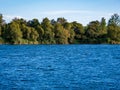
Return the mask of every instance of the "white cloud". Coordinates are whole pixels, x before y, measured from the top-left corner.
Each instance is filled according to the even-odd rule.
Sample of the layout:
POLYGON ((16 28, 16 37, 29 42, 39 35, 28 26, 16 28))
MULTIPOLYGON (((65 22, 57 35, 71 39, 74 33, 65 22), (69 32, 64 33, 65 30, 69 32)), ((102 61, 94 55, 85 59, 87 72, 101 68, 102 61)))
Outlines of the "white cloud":
POLYGON ((70 14, 81 14, 85 13, 83 14, 94 13, 92 11, 82 10, 60 10, 58 11, 51 11, 41 12, 41 14, 50 15, 57 15, 70 14))
POLYGON ((44 13, 44 11, 39 14, 46 15, 64 15, 73 14, 71 15, 76 14, 80 14, 78 15, 82 14, 87 15, 85 16, 90 15, 109 15, 109 16, 113 14, 114 13, 108 12, 98 11, 94 11, 90 10, 92 11, 88 10, 59 10, 55 11, 45 11, 44 13))
POLYGON ((90 21, 99 20, 100 21, 102 17, 105 17, 107 22, 108 20, 111 16, 113 13, 109 12, 97 11, 83 10, 60 10, 58 11, 51 11, 41 12, 40 14, 41 18, 43 16, 47 17, 51 19, 55 19, 59 17, 63 17, 67 19, 68 21, 72 22, 73 21, 77 21, 85 25, 89 23, 90 21))
POLYGON ((15 18, 15 17, 19 18, 23 18, 27 20, 29 20, 35 18, 39 19, 40 21, 41 22, 43 18, 48 17, 50 19, 55 19, 55 20, 59 17, 63 17, 67 19, 69 22, 76 21, 77 21, 83 24, 84 25, 88 24, 90 21, 98 20, 100 21, 102 17, 105 17, 107 22, 111 16, 112 15, 115 13, 109 12, 97 11, 83 10, 60 10, 56 11, 54 10, 52 11, 45 11, 37 13, 29 14, 28 13, 24 15, 24 13, 22 16, 14 15, 3 15, 4 19, 4 21, 5 19, 7 23, 8 22, 15 18), (24 18, 25 16, 27 18, 24 18), (22 17, 23 15, 24 17, 22 17))
POLYGON ((8 22, 15 18, 24 18, 22 16, 12 15, 3 15, 3 19, 4 19, 8 22))

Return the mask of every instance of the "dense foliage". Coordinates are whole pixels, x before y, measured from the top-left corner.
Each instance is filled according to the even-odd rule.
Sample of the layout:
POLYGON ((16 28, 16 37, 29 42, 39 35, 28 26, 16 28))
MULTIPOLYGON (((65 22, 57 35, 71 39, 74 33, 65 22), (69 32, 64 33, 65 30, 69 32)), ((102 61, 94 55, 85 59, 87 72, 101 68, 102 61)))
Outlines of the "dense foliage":
POLYGON ((58 18, 55 22, 54 18, 53 20, 49 20, 48 18, 44 18, 42 22, 40 23, 37 18, 32 20, 26 21, 26 20, 21 18, 21 19, 16 18, 11 21, 10 23, 6 23, 3 19, 3 17, 1 13, 0 15, 0 44, 82 44, 100 44, 104 43, 113 44, 120 44, 120 18, 118 14, 116 14, 112 15, 108 22, 109 23, 106 23, 106 19, 104 18, 101 19, 101 21, 91 21, 87 26, 83 26, 83 25, 75 21, 70 23, 71 22, 67 22, 67 20, 63 18, 58 18))

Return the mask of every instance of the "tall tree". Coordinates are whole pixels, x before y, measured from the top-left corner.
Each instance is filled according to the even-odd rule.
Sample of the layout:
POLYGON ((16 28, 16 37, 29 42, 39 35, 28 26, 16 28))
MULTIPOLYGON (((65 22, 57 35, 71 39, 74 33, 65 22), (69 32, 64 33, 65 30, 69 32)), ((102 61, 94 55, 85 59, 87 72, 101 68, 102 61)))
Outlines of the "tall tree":
POLYGON ((37 41, 39 36, 38 32, 33 28, 30 28, 31 31, 30 36, 30 40, 34 42, 35 42, 39 43, 37 41))
POLYGON ((21 44, 21 40, 20 40, 22 37, 22 33, 20 29, 19 24, 18 24, 15 22, 11 22, 8 26, 8 28, 6 34, 7 35, 6 38, 9 42, 10 41, 11 44, 21 44))
POLYGON ((108 23, 108 27, 107 25, 108 29, 107 27, 108 35, 109 40, 110 38, 110 43, 120 43, 120 18, 118 14, 113 14, 115 15, 112 15, 108 23))
POLYGON ((3 19, 2 14, 0 14, 0 37, 2 33, 2 22, 3 20, 2 21, 2 17, 3 19))
POLYGON ((21 27, 21 29, 23 37, 21 38, 28 40, 30 39, 31 27, 29 27, 24 24, 22 24, 21 27))
POLYGON ((107 41, 107 30, 106 23, 106 19, 103 17, 101 20, 99 28, 97 42, 100 43, 106 43, 107 41))
POLYGON ((38 41, 41 45, 43 40, 44 40, 43 36, 44 38, 44 30, 41 25, 40 25, 36 27, 36 29, 39 35, 38 41))
POLYGON ((62 25, 59 23, 58 22, 55 26, 54 30, 55 34, 55 39, 57 44, 68 44, 68 39, 70 36, 69 32, 67 31, 69 30, 64 29, 62 25))
POLYGON ((43 39, 44 37, 43 43, 48 44, 54 43, 55 41, 54 40, 54 36, 53 27, 49 19, 48 18, 44 18, 41 24, 42 27, 44 31, 43 39))
POLYGON ((102 34, 106 33, 107 29, 106 31, 106 19, 104 18, 102 18, 100 24, 100 29, 102 34))
POLYGON ((89 23, 88 26, 86 33, 87 36, 91 38, 97 38, 99 35, 100 26, 99 28, 100 24, 99 21, 93 21, 89 23))
POLYGON ((5 26, 5 20, 3 20, 3 16, 4 15, 0 14, 0 37, 1 37, 3 32, 5 32, 3 30, 5 26))
POLYGON ((84 40, 82 40, 85 32, 84 29, 83 25, 77 22, 72 22, 72 29, 73 29, 75 33, 75 37, 76 43, 79 43, 83 41, 84 40))
POLYGON ((71 45, 72 44, 74 43, 75 33, 73 28, 72 27, 72 23, 69 23, 67 22, 63 24, 64 28, 67 30, 68 30, 70 37, 69 35, 68 41, 71 45))
POLYGON ((108 25, 113 25, 113 24, 117 26, 120 26, 120 16, 117 14, 113 14, 115 15, 112 15, 108 22, 108 25))

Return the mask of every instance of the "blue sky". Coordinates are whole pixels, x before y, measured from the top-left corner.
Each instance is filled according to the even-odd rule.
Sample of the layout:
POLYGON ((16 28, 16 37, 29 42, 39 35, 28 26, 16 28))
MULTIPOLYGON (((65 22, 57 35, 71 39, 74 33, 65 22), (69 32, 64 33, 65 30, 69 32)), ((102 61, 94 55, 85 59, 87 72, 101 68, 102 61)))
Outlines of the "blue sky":
POLYGON ((48 17, 50 19, 55 19, 55 20, 59 17, 63 17, 67 19, 67 20, 71 22, 72 21, 77 21, 85 25, 89 23, 91 21, 95 20, 99 20, 103 17, 104 17, 108 20, 112 14, 116 13, 120 14, 120 0, 0 0, 0 13, 2 13, 6 21, 10 21, 12 18, 16 17, 20 17, 24 18, 28 20, 29 19, 37 18, 41 21, 44 17, 48 17))

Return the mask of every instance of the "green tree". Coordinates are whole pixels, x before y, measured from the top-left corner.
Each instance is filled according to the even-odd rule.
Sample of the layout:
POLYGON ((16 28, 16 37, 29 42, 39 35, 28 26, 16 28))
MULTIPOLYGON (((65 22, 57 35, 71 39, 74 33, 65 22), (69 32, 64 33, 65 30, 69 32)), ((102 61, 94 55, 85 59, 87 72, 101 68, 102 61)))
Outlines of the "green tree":
POLYGON ((57 22, 53 19, 51 21, 52 26, 53 24, 54 26, 57 22))
POLYGON ((21 18, 22 19, 16 18, 15 18, 9 23, 5 23, 5 20, 4 22, 3 17, 1 13, 0 16, 0 44, 4 43, 17 44, 56 44, 66 44, 79 43, 77 44, 84 43, 106 43, 120 44, 120 16, 117 14, 112 15, 108 22, 107 27, 105 18, 102 18, 101 21, 91 21, 88 25, 84 27, 81 23, 75 22, 71 22, 73 23, 67 22, 68 21, 64 18, 59 18, 55 21, 54 19, 50 20, 48 18, 44 18, 42 22, 41 23, 35 18, 31 20, 27 21, 25 19, 21 18))
POLYGON ((69 35, 70 35, 68 39, 68 41, 71 45, 72 44, 74 43, 75 33, 73 28, 72 30, 72 23, 69 23, 67 22, 63 24, 64 28, 67 30, 68 30, 69 35))
POLYGON ((112 15, 108 22, 108 25, 113 25, 120 26, 120 16, 117 14, 113 14, 115 15, 112 15))
POLYGON ((36 29, 38 25, 39 26, 40 25, 39 20, 34 18, 34 19, 28 21, 27 24, 27 25, 36 29))
POLYGON ((4 22, 2 14, 0 14, 0 44, 4 43, 3 36, 3 34, 4 30, 3 32, 4 22))
POLYGON ((37 44, 38 43, 37 39, 38 40, 39 35, 37 31, 32 27, 29 27, 23 24, 21 28, 22 33, 23 37, 22 38, 28 41, 26 42, 32 44, 37 44))
POLYGON ((106 34, 108 34, 109 42, 112 43, 120 43, 120 24, 119 26, 120 22, 120 18, 118 14, 114 14, 114 16, 113 14, 109 20, 107 28, 108 33, 106 34))
POLYGON ((3 17, 1 13, 0 16, 0 38, 2 34, 2 24, 3 18, 2 20, 3 17))
POLYGON ((18 23, 21 28, 22 23, 23 24, 27 25, 27 21, 25 19, 21 18, 15 18, 11 21, 14 22, 18 23))
POLYGON ((2 17, 3 19, 2 14, 0 14, 0 37, 1 35, 2 30, 1 32, 2 27, 1 29, 2 23, 2 17))
POLYGON ((57 21, 57 23, 63 24, 67 22, 68 21, 64 18, 58 18, 57 21))
POLYGON ((55 26, 54 30, 55 34, 55 39, 57 44, 68 44, 68 39, 70 36, 69 32, 67 31, 69 30, 64 29, 62 25, 59 23, 58 22, 55 26))
POLYGON ((76 36, 75 37, 79 39, 81 38, 81 35, 85 33, 84 29, 82 24, 75 22, 71 23, 74 25, 72 27, 76 34, 76 36))
POLYGON ((100 24, 99 21, 93 21, 89 23, 88 26, 86 33, 88 37, 93 38, 97 38, 99 36, 99 32, 100 28, 99 29, 100 24))
POLYGON ((31 27, 29 27, 24 24, 22 24, 21 27, 21 29, 23 37, 21 38, 28 40, 30 39, 31 29, 31 27))
POLYGON ((111 42, 111 43, 115 43, 120 42, 120 27, 113 25, 109 25, 108 28, 108 37, 110 38, 111 42))
POLYGON ((83 40, 84 32, 85 34, 84 28, 82 24, 76 22, 72 22, 72 29, 74 30, 75 34, 75 38, 76 42, 75 40, 76 43, 81 43, 83 40))
POLYGON ((102 35, 107 33, 106 26, 106 19, 104 18, 102 18, 100 24, 100 34, 102 34, 102 35))
POLYGON ((44 37, 43 43, 48 44, 50 44, 55 43, 54 38, 53 26, 52 25, 49 19, 48 18, 44 18, 41 24, 42 27, 44 31, 43 39, 44 37))
POLYGON ((30 36, 30 40, 33 41, 33 44, 38 44, 37 38, 38 40, 39 35, 35 29, 34 28, 30 28, 31 31, 30 36))
POLYGON ((19 24, 18 24, 15 22, 11 22, 8 26, 6 34, 7 35, 6 38, 8 41, 9 42, 12 44, 21 44, 22 33, 20 29, 19 24))
POLYGON ((89 23, 87 27, 86 31, 85 35, 86 33, 88 43, 98 43, 98 41, 100 34, 100 22, 98 21, 93 21, 89 23))
POLYGON ((4 31, 4 30, 6 24, 4 19, 3 21, 3 16, 4 15, 0 14, 0 36, 1 38, 4 31))
POLYGON ((98 26, 99 30, 97 33, 98 33, 97 39, 97 43, 107 43, 107 33, 106 20, 105 18, 102 18, 100 24, 100 26, 98 26))
POLYGON ((41 25, 40 25, 36 27, 36 29, 39 35, 38 41, 41 45, 43 40, 44 40, 43 35, 44 37, 44 30, 41 25))

